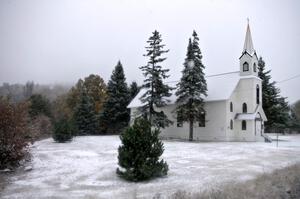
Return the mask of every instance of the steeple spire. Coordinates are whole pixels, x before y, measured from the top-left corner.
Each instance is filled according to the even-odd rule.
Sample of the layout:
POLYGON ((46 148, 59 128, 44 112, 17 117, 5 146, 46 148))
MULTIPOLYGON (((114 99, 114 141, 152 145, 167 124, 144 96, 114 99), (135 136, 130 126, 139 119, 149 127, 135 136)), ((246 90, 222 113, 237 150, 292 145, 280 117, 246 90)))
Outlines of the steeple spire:
POLYGON ((254 53, 254 49, 252 40, 250 28, 249 23, 249 19, 247 18, 248 23, 247 26, 246 35, 244 45, 243 52, 245 52, 245 51, 251 55, 254 53))

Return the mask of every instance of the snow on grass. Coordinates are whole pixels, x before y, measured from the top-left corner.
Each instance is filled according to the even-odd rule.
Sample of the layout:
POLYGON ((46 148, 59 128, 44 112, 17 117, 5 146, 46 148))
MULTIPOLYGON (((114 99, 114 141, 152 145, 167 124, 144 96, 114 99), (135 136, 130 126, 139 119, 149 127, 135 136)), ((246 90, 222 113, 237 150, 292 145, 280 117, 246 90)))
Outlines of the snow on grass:
POLYGON ((274 170, 300 161, 300 136, 284 136, 284 142, 279 142, 279 148, 276 147, 276 143, 236 142, 214 142, 194 143, 174 141, 164 141, 165 147, 165 151, 163 158, 168 162, 170 171, 167 177, 155 179, 147 182, 137 183, 133 183, 127 182, 117 177, 115 172, 117 165, 117 150, 120 143, 118 136, 88 136, 84 137, 76 137, 73 142, 60 144, 54 143, 52 139, 43 140, 35 143, 31 150, 33 155, 32 164, 33 169, 13 177, 12 182, 3 192, 1 198, 20 198, 24 199, 45 198, 132 198, 150 198, 158 193, 163 196, 167 196, 179 190, 185 190, 189 192, 196 192, 213 187, 226 182, 247 180, 265 172, 270 172, 274 170))

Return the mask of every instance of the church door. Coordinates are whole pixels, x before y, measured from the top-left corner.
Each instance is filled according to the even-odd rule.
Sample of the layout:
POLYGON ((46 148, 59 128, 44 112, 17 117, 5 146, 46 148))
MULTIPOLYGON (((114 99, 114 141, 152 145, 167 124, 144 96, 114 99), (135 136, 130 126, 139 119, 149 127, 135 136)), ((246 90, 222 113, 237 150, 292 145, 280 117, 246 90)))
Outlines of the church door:
POLYGON ((255 119, 255 135, 261 135, 262 133, 262 121, 260 113, 258 113, 255 119))

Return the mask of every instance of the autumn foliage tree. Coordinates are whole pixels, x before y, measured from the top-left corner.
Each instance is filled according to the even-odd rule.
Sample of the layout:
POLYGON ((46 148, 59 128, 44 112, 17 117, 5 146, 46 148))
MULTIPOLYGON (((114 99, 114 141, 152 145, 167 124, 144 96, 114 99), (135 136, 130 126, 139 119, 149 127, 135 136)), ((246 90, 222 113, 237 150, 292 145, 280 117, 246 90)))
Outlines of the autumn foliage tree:
POLYGON ((102 110, 104 102, 106 101, 107 95, 107 87, 103 79, 98 75, 90 74, 92 75, 90 75, 84 79, 84 84, 83 84, 86 89, 88 96, 92 98, 94 105, 96 114, 97 113, 98 113, 102 110))
POLYGON ((6 99, 0 98, 0 169, 17 166, 19 162, 24 156, 26 152, 26 148, 30 140, 27 138, 32 137, 28 134, 31 132, 28 125, 29 118, 28 115, 28 104, 24 102, 24 103, 13 104, 6 99))

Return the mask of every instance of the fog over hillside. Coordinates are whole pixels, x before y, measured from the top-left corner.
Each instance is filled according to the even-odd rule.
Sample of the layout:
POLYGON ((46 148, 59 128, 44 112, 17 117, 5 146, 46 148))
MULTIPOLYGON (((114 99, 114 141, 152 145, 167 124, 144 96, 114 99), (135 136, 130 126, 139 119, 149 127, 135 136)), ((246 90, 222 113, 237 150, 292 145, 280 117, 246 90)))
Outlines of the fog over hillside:
MULTIPOLYGON (((140 84, 143 79, 142 72, 137 68, 147 63, 143 56, 147 39, 156 28, 162 35, 163 42, 170 51, 164 66, 171 70, 170 81, 178 80, 180 77, 188 40, 194 29, 199 34, 200 44, 207 75, 239 70, 239 61, 244 41, 247 19, 249 17, 254 45, 258 55, 263 57, 266 62, 267 69, 271 69, 273 80, 280 82, 300 73, 298 57, 299 53, 300 33, 300 2, 296 0, 281 1, 277 0, 247 0, 243 1, 235 0, 205 0, 201 1, 193 0, 182 1, 176 0, 171 1, 149 0, 131 0, 127 1, 117 0, 108 1, 88 0, 55 0, 51 1, 41 0, 1 0, 0 8, 0 83, 25 83, 30 80, 40 84, 50 84, 62 82, 73 84, 80 78, 84 78, 90 74, 99 74, 106 82, 118 60, 122 62, 128 82, 135 80, 140 84)), ((282 91, 282 96, 287 96, 289 101, 293 102, 300 98, 300 92, 297 92, 300 84, 300 77, 278 84, 282 91)))

